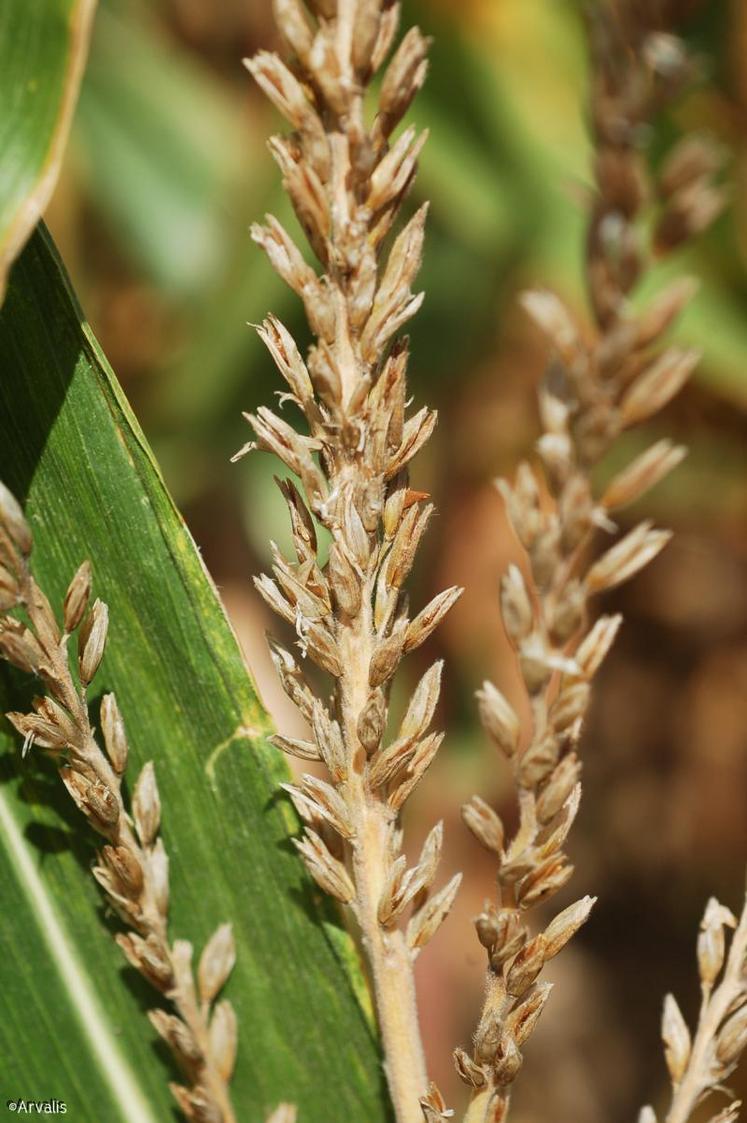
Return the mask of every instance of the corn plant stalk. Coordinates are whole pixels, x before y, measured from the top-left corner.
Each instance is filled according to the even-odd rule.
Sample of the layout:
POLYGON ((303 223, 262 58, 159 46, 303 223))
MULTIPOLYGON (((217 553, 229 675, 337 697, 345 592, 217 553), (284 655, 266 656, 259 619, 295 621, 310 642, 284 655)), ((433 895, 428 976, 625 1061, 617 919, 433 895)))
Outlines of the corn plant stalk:
POLYGON ((394 740, 384 747, 391 680, 402 657, 425 640, 460 594, 450 588, 411 620, 403 587, 431 512, 426 496, 408 488, 407 465, 431 434, 437 417, 426 408, 406 417, 407 342, 394 337, 423 301, 410 290, 420 265, 426 210, 419 209, 395 238, 388 256, 382 247, 411 184, 425 136, 408 127, 396 140, 392 135, 425 78, 427 42, 415 27, 406 34, 382 78, 375 121, 368 127, 363 112, 364 93, 388 53, 397 30, 399 5, 384 0, 316 0, 306 8, 296 0, 276 0, 274 11, 289 63, 264 51, 247 62, 249 70, 295 131, 289 136, 269 141, 300 223, 323 270, 320 275, 308 265, 286 230, 271 216, 252 232, 278 272, 302 299, 315 340, 305 361, 285 327, 271 316, 258 330, 289 387, 281 399, 301 409, 309 432, 303 434, 264 407, 247 417, 257 436, 237 456, 256 446, 276 453, 303 485, 303 498, 290 478, 279 482, 290 511, 296 559, 288 560, 274 547, 274 578, 260 577, 256 586, 271 608, 295 630, 302 660, 273 642, 274 658, 284 687, 312 728, 313 741, 276 737, 278 747, 301 758, 325 761, 331 784, 309 775, 287 789, 308 829, 297 847, 318 884, 353 911, 370 968, 390 1091, 398 1123, 417 1123, 437 1092, 429 1092, 417 1016, 412 962, 449 911, 459 877, 430 897, 441 848, 441 824, 430 833, 418 863, 409 871, 401 851, 400 809, 438 750, 441 736, 428 732, 438 698, 441 666, 437 663, 422 678, 394 740), (330 707, 320 699, 300 664, 307 658, 333 678, 330 707), (312 513, 332 536, 327 564, 320 565, 312 513))
POLYGON ((98 599, 89 610, 92 567, 85 561, 73 577, 64 600, 62 630, 49 601, 32 576, 29 561, 33 543, 30 528, 16 499, 0 482, 0 657, 42 681, 48 693, 34 699, 32 713, 10 712, 6 716, 24 738, 23 755, 35 744, 54 756, 67 791, 94 831, 106 841, 92 872, 103 889, 109 905, 131 930, 115 938, 130 963, 153 987, 171 1000, 176 1016, 159 1008, 148 1013, 152 1024, 169 1045, 190 1086, 169 1085, 185 1117, 198 1123, 237 1123, 227 1089, 236 1056, 237 1022, 230 1002, 213 1003, 232 970, 235 956, 230 924, 220 925, 202 953, 196 989, 192 969, 192 946, 185 940, 168 941, 169 862, 159 833, 161 804, 152 763, 145 764, 134 787, 131 816, 125 806, 121 789, 128 758, 128 744, 122 716, 113 693, 103 696, 100 714, 106 754, 98 746, 88 713, 87 692, 102 661, 108 633, 108 607, 98 599), (77 681, 72 674, 68 644, 78 634, 77 681))
POLYGON ((477 934, 489 957, 486 996, 471 1056, 459 1048, 454 1055, 459 1075, 475 1092, 468 1123, 502 1123, 508 1114, 512 1084, 522 1064, 521 1050, 549 996, 550 984, 537 981, 543 968, 586 921, 595 900, 587 896, 566 908, 542 931, 533 936, 525 922, 527 911, 561 891, 574 871, 562 849, 579 807, 581 766, 577 750, 594 678, 622 622, 618 615, 589 622, 592 597, 634 576, 666 546, 670 534, 643 521, 595 559, 590 549, 598 532, 615 533, 612 513, 638 499, 679 463, 685 451, 666 440, 657 441, 613 479, 601 496, 595 494, 592 473, 622 432, 649 419, 675 395, 696 364, 697 353, 663 345, 662 337, 693 292, 689 279, 676 281, 640 312, 629 301, 653 254, 665 255, 704 228, 720 210, 724 196, 710 181, 720 162, 716 149, 704 139, 687 137, 674 146, 657 177, 646 165, 644 150, 652 116, 680 90, 693 72, 682 44, 658 23, 657 10, 631 2, 598 6, 590 16, 594 184, 587 238, 586 273, 595 333, 589 341, 563 301, 545 290, 526 294, 524 306, 551 340, 555 352, 540 393, 541 436, 537 447, 544 471, 544 487, 530 464, 521 464, 514 483, 499 482, 513 528, 526 553, 526 567, 510 566, 501 583, 501 611, 531 705, 531 722, 526 730, 501 692, 487 682, 478 695, 484 728, 512 766, 519 804, 519 828, 508 841, 499 817, 478 795, 462 809, 466 825, 498 859, 499 898, 476 919, 477 934), (650 231, 643 235, 643 219, 655 215, 650 231))

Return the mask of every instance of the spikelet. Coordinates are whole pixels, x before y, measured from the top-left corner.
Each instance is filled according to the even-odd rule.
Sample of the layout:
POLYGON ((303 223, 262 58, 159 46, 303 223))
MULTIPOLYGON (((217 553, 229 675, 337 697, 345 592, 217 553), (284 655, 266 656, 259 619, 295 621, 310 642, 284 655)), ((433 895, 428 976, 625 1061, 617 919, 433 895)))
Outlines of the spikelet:
MULTIPOLYGON (((657 208, 651 250, 663 255, 697 232, 717 213, 723 195, 711 182, 720 165, 712 146, 689 137, 679 143, 657 175, 646 166, 647 121, 690 74, 684 48, 674 37, 662 35, 646 5, 595 5, 589 21, 592 44, 591 103, 596 191, 590 210, 585 267, 595 331, 589 340, 560 296, 542 289, 524 294, 523 307, 551 344, 553 357, 538 399, 542 434, 536 446, 546 486, 540 487, 538 470, 525 461, 512 482, 498 482, 508 517, 526 556, 521 566, 511 565, 501 580, 501 612, 532 707, 532 720, 524 729, 508 700, 489 682, 478 693, 479 712, 486 732, 513 768, 519 803, 519 826, 508 840, 499 817, 476 795, 462 808, 465 825, 498 860, 499 907, 488 905, 474 924, 489 961, 489 984, 470 1064, 458 1053, 457 1070, 475 1090, 475 1121, 506 1117, 511 1085, 521 1065, 520 1049, 545 1001, 537 1002, 536 1016, 520 1019, 518 1012, 544 966, 587 920, 595 899, 587 896, 561 911, 543 932, 533 937, 523 921, 529 909, 559 893, 574 872, 562 849, 579 802, 581 762, 577 751, 595 677, 619 630, 620 616, 602 616, 591 624, 592 598, 632 578, 663 550, 671 535, 643 520, 595 556, 591 548, 598 532, 615 533, 610 515, 640 499, 683 459, 684 449, 665 439, 657 441, 613 477, 597 499, 591 473, 624 429, 643 423, 666 405, 686 381, 698 360, 696 352, 663 345, 663 337, 695 290, 690 278, 673 282, 642 311, 634 311, 629 297, 645 270, 641 219, 657 208)), ((664 1011, 669 1071, 678 1082, 688 1068, 689 1037, 672 998, 664 1011)), ((719 967, 723 928, 711 926, 700 936, 701 960, 711 974, 719 967)))
MULTIPOLYGON (((667 1066, 672 1086, 671 1102, 663 1123, 688 1123, 697 1105, 714 1093, 726 1091, 724 1084, 734 1070, 747 1045, 747 898, 746 894, 740 919, 713 897, 708 901, 701 923, 697 943, 697 962, 702 998, 698 1024, 692 1037, 675 998, 670 993, 664 1000, 661 1032, 667 1066), (731 939, 727 942, 726 931, 731 929, 731 939)), ((711 1123, 735 1123, 741 1105, 735 1101, 712 1117, 711 1123)))
POLYGON ((159 1008, 149 1011, 150 1023, 167 1043, 190 1082, 189 1086, 169 1085, 179 1106, 189 1120, 236 1123, 228 1089, 236 1055, 237 1021, 229 1001, 214 1002, 232 970, 235 956, 230 925, 221 925, 205 948, 197 970, 201 1003, 196 1002, 191 946, 183 940, 168 944, 169 860, 160 837, 161 801, 153 763, 146 763, 135 782, 130 816, 123 800, 122 785, 128 762, 128 742, 122 715, 113 693, 102 696, 100 718, 105 752, 97 745, 85 695, 105 655, 109 618, 107 604, 97 599, 89 610, 92 581, 91 565, 84 561, 71 581, 62 604, 63 630, 59 628, 53 609, 30 573, 31 533, 15 498, 0 483, 0 572, 12 594, 0 608, 0 656, 41 677, 47 695, 33 699, 32 712, 6 715, 24 739, 23 754, 35 745, 56 759, 65 788, 103 844, 91 871, 110 907, 129 929, 114 936, 127 961, 160 993, 172 1002, 174 1014, 159 1008), (78 685, 71 671, 68 641, 77 636, 78 685), (28 627, 9 611, 18 607, 26 613, 28 627))
POLYGON ((286 230, 270 215, 251 235, 302 302, 315 340, 305 357, 281 322, 269 315, 258 331, 305 422, 302 432, 263 406, 246 416, 255 436, 236 456, 257 448, 274 452, 303 486, 279 481, 290 514, 295 558, 284 558, 274 549, 272 576, 259 577, 256 588, 269 607, 295 630, 300 659, 273 644, 273 656, 285 690, 311 726, 311 741, 276 736, 274 743, 289 755, 325 761, 330 783, 305 776, 299 784, 283 785, 307 827, 297 849, 316 884, 351 909, 361 928, 378 1002, 389 1085, 398 1120, 417 1118, 428 1089, 416 1017, 412 962, 447 915, 459 878, 432 892, 440 852, 441 827, 434 829, 418 863, 409 871, 399 850, 398 813, 438 751, 442 736, 430 730, 440 693, 441 663, 434 664, 417 686, 395 738, 385 745, 390 686, 404 656, 424 644, 460 596, 459 588, 442 592, 411 617, 404 588, 433 509, 426 496, 408 488, 407 467, 429 439, 438 418, 427 406, 408 415, 407 342, 398 336, 424 300, 415 283, 421 263, 427 207, 417 210, 385 248, 384 243, 412 182, 426 135, 413 126, 391 135, 426 78, 428 40, 415 27, 407 32, 386 67, 400 8, 387 0, 301 5, 291 0, 277 0, 273 10, 285 48, 284 58, 262 50, 245 65, 290 126, 292 134, 269 142, 289 197, 319 267, 311 267, 286 230), (330 707, 304 668, 308 660, 333 679, 330 707), (370 123, 364 110, 364 95, 379 69, 378 107, 370 123), (329 533, 327 563, 318 558, 315 520, 329 533))
POLYGON ((312 740, 274 737, 275 745, 294 757, 325 760, 330 784, 306 775, 298 785, 283 785, 308 828, 297 846, 311 876, 325 892, 353 908, 370 958, 392 1099, 398 1119, 412 1119, 428 1086, 419 1038, 411 962, 445 918, 456 891, 457 877, 430 896, 440 853, 441 827, 432 831, 417 865, 408 870, 399 849, 399 812, 439 749, 441 734, 429 731, 438 701, 441 664, 432 665, 415 690, 396 737, 384 745, 392 680, 404 656, 424 643, 462 593, 451 587, 411 616, 404 588, 432 512, 428 496, 409 490, 407 468, 434 431, 437 413, 424 407, 408 416, 407 341, 397 337, 423 303, 417 284, 428 207, 421 207, 401 228, 387 253, 383 246, 413 179, 426 135, 412 126, 392 135, 426 77, 428 40, 411 27, 386 66, 400 8, 389 0, 302 4, 277 0, 273 10, 285 48, 285 57, 262 51, 245 64, 292 129, 291 137, 272 137, 270 148, 319 268, 313 268, 273 216, 251 230, 254 239, 302 302, 315 340, 305 357, 281 322, 270 315, 258 331, 304 420, 303 432, 263 407, 245 415, 255 437, 237 456, 253 448, 271 450, 302 483, 301 492, 288 479, 279 483, 290 514, 295 558, 274 554, 273 576, 258 577, 257 590, 269 607, 297 632, 300 659, 272 644, 283 687, 311 726, 312 740), (305 672, 306 659, 331 677, 332 701, 328 707, 305 672), (366 120, 364 94, 381 69, 374 119, 366 120), (315 520, 329 533, 327 564, 318 558, 315 520))

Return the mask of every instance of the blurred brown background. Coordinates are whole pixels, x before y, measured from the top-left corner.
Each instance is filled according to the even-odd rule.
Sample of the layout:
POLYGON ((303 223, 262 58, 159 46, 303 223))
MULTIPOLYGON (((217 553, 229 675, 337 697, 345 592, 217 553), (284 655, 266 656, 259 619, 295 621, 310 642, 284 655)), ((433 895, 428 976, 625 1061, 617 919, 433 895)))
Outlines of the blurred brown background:
MULTIPOLYGON (((700 275, 702 289, 678 334, 705 352, 700 372, 663 419, 667 432, 692 448, 687 462, 645 502, 646 513, 676 527, 676 540, 648 572, 610 599, 609 609, 624 611, 627 623, 601 678, 586 739, 585 800, 570 851, 578 863, 571 891, 600 895, 592 922, 549 972, 557 984, 517 1085, 513 1123, 624 1123, 646 1099, 660 1105, 667 1091, 657 1024, 664 990, 675 990, 689 1016, 697 1009, 694 939, 700 914, 711 891, 738 907, 747 853, 747 526, 747 201, 745 197, 747 96, 747 3, 713 0, 696 6, 683 34, 702 57, 703 79, 653 137, 657 153, 681 130, 708 129, 728 149, 733 205, 681 266, 700 275)), ((452 1103, 463 1102, 448 1056, 469 1037, 479 1003, 484 963, 469 921, 491 889, 492 865, 465 833, 457 816, 460 799, 478 790, 512 819, 508 777, 477 728, 471 695, 483 677, 491 677, 516 700, 517 682, 498 613, 497 578, 516 551, 492 479, 511 472, 538 434, 533 393, 545 361, 544 347, 516 305, 521 287, 542 282, 561 291, 584 316, 581 258, 589 152, 584 128, 586 64, 580 7, 569 0, 425 0, 407 5, 406 16, 435 37, 430 78, 412 117, 432 129, 415 196, 433 200, 423 280, 428 299, 413 328, 414 395, 441 410, 438 431, 416 469, 417 485, 433 493, 439 509, 412 584, 416 605, 450 582, 468 590, 446 625, 403 671, 413 679, 438 654, 448 661, 443 715, 449 737, 409 816, 413 847, 439 815, 447 826, 447 873, 462 867, 467 878, 453 915, 420 964, 422 1010, 433 1073, 452 1103)), ((67 165, 49 217, 82 303, 135 408, 229 608, 263 695, 281 728, 290 732, 299 722, 273 681, 262 635, 269 622, 249 579, 267 563, 269 540, 287 541, 283 506, 271 482, 277 466, 263 453, 231 468, 227 458, 247 437, 239 412, 269 401, 279 381, 248 325, 272 309, 303 337, 299 310, 248 238, 248 223, 270 209, 289 219, 264 139, 278 123, 239 64, 241 57, 274 42, 269 0, 110 0, 103 2, 67 165)))

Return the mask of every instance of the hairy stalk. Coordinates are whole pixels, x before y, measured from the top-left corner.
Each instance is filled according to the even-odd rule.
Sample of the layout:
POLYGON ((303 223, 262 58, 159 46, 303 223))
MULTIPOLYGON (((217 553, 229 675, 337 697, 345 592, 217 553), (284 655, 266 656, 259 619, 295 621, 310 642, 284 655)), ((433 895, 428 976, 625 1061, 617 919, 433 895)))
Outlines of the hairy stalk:
POLYGON ((719 161, 713 146, 701 138, 686 138, 674 146, 657 175, 645 162, 651 117, 680 90, 692 72, 683 45, 661 26, 659 7, 627 2, 594 7, 590 20, 595 191, 591 200, 585 266, 594 330, 588 340, 561 299, 546 290, 526 294, 525 307, 554 344, 554 355, 540 392, 542 480, 528 463, 520 464, 514 484, 499 482, 513 528, 527 555, 524 569, 511 565, 501 584, 501 612, 531 704, 531 720, 525 730, 504 696, 489 682, 478 693, 481 717, 487 732, 512 765, 519 806, 519 826, 513 838, 506 840, 499 816, 477 795, 462 809, 467 826, 498 859, 498 899, 476 919, 477 934, 489 957, 486 995, 471 1057, 459 1049, 454 1056, 461 1078, 475 1090, 469 1123, 501 1123, 508 1115, 511 1087, 522 1063, 521 1049, 547 1001, 551 984, 537 981, 542 969, 587 919, 595 900, 586 896, 560 913, 544 931, 532 936, 525 922, 528 909, 555 896, 574 872, 562 849, 579 806, 581 764, 576 752, 595 676, 617 633, 621 617, 602 616, 590 625, 591 598, 633 576, 657 555, 671 536, 644 520, 594 560, 591 547, 598 532, 615 533, 611 514, 638 499, 681 461, 685 451, 662 438, 613 478, 599 496, 594 487, 594 471, 622 432, 648 420, 676 394, 698 361, 696 353, 663 344, 662 337, 692 294, 692 281, 676 280, 641 311, 630 300, 653 255, 663 256, 707 225, 722 206, 722 194, 710 183, 719 161))
POLYGON ((406 869, 399 826, 400 809, 436 753, 442 737, 429 731, 438 698, 441 666, 437 663, 422 677, 394 739, 384 746, 391 681, 401 659, 426 639, 460 594, 456 588, 444 592, 411 620, 403 587, 432 510, 425 495, 408 487, 407 465, 431 434, 437 416, 425 408, 408 418, 406 385, 407 341, 394 338, 423 300, 410 291, 421 261, 425 207, 412 216, 386 252, 383 247, 414 176, 424 136, 411 127, 392 137, 425 77, 427 42, 416 28, 408 31, 383 74, 374 120, 366 123, 363 96, 389 51, 398 27, 399 5, 386 0, 277 0, 273 5, 287 60, 263 51, 247 62, 250 72, 294 129, 289 137, 273 137, 269 146, 321 271, 313 270, 274 216, 252 231, 277 271, 302 299, 315 340, 305 361, 285 327, 270 316, 259 330, 289 388, 280 398, 299 408, 306 422, 300 432, 264 407, 247 417, 257 437, 237 455, 256 447, 274 452, 303 485, 304 498, 289 478, 278 482, 290 512, 296 558, 288 560, 274 547, 274 578, 260 577, 256 586, 271 608, 295 629, 301 660, 273 642, 274 657, 283 685, 311 727, 313 740, 274 739, 283 751, 327 764, 330 784, 309 775, 287 789, 308 829, 297 845, 316 883, 352 909, 370 967, 390 1092, 399 1123, 415 1123, 439 1101, 438 1092, 428 1090, 415 1001, 412 962, 449 911, 459 878, 430 896, 441 851, 442 825, 434 827, 414 868, 406 869), (306 659, 331 676, 334 689, 328 706, 302 667, 306 659), (314 520, 330 534, 328 561, 319 557, 314 520))
POLYGON ((169 1085, 182 1111, 193 1123, 237 1123, 227 1090, 236 1054, 237 1024, 230 1002, 213 1003, 232 969, 235 956, 230 924, 219 927, 205 948, 199 962, 197 989, 192 972, 192 945, 182 939, 168 944, 169 863, 159 831, 161 804, 152 763, 144 766, 134 787, 131 815, 123 802, 122 785, 128 758, 128 744, 122 717, 113 693, 102 697, 101 722, 106 755, 98 745, 90 721, 86 695, 103 657, 108 629, 108 608, 98 599, 89 610, 91 567, 85 561, 73 578, 64 600, 62 630, 49 602, 32 575, 29 564, 32 542, 31 531, 15 498, 0 483, 0 656, 26 673, 34 674, 44 683, 45 695, 34 699, 32 712, 5 715, 24 737, 23 755, 35 744, 49 752, 72 799, 104 843, 92 872, 112 908, 132 930, 115 938, 130 963, 173 1004, 175 1015, 158 1008, 148 1013, 152 1023, 171 1048, 188 1085, 169 1085), (77 681, 71 670, 68 642, 77 633, 77 681))
MULTIPOLYGON (((738 923, 731 911, 712 898, 708 902, 701 924, 697 945, 697 956, 701 993, 701 1005, 695 1037, 691 1036, 675 998, 670 994, 665 998, 662 1022, 662 1035, 668 1069, 672 1084, 672 1100, 663 1123, 688 1123, 696 1107, 711 1093, 719 1091, 729 1094, 723 1083, 734 1070, 747 1043, 747 897, 738 923), (727 928, 734 929, 727 956, 725 934, 727 928)), ((711 1118, 711 1123, 734 1123, 739 1113, 740 1101, 734 1101, 711 1118)), ((658 1123, 653 1107, 646 1106, 639 1114, 639 1123, 658 1123)))

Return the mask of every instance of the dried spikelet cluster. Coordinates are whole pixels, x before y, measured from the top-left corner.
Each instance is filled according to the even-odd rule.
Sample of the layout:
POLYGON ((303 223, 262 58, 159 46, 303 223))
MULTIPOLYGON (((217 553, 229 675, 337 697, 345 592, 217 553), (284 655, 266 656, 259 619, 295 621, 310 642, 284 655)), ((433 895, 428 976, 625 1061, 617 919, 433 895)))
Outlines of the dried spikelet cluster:
POLYGON ((303 759, 325 761, 331 783, 309 776, 288 790, 307 828, 298 848, 316 883, 354 912, 370 964, 392 1098, 399 1122, 423 1119, 418 1102, 428 1086, 417 1024, 411 963, 449 911, 460 878, 431 895, 441 850, 442 826, 434 827, 415 866, 407 869, 398 822, 401 808, 436 754, 442 735, 429 731, 439 694, 440 662, 423 675, 395 737, 384 746, 390 685, 400 660, 428 637, 460 594, 448 589, 411 619, 403 587, 432 511, 427 496, 408 487, 407 466, 434 429, 436 414, 424 408, 407 418, 407 342, 395 336, 420 306, 423 297, 411 291, 421 260, 425 207, 410 219, 385 253, 383 245, 412 181, 425 136, 411 127, 391 137, 425 78, 427 42, 415 27, 406 34, 381 78, 376 115, 370 127, 363 118, 364 93, 384 61, 396 32, 400 6, 385 0, 276 0, 274 10, 289 62, 262 51, 246 65, 294 130, 269 142, 297 216, 322 269, 313 269, 275 217, 252 231, 277 271, 302 299, 315 340, 305 361, 285 327, 272 316, 258 329, 289 389, 281 397, 300 409, 309 432, 301 432, 264 407, 247 417, 257 437, 237 455, 256 447, 274 452, 303 484, 304 498, 290 479, 278 481, 290 513, 296 557, 290 561, 274 550, 274 578, 261 577, 256 586, 271 608, 295 629, 300 659, 272 642, 274 658, 282 683, 313 731, 313 741, 276 737, 278 747, 303 759), (329 707, 315 692, 302 666, 306 658, 331 676, 334 689, 329 707), (330 534, 328 562, 320 562, 313 516, 330 534))
POLYGON ((100 718, 106 754, 99 748, 90 723, 86 694, 103 658, 108 628, 108 607, 97 599, 90 608, 91 566, 85 561, 73 578, 64 599, 62 629, 48 600, 33 577, 28 564, 33 542, 30 529, 14 496, 0 482, 0 656, 24 672, 38 676, 46 692, 33 700, 33 712, 6 714, 24 739, 24 755, 34 744, 53 756, 68 793, 103 843, 93 872, 111 906, 131 930, 115 937, 127 958, 152 986, 171 1000, 175 1014, 157 1008, 148 1014, 153 1025, 170 1046, 188 1085, 170 1085, 184 1116, 196 1123, 235 1123, 228 1091, 237 1045, 236 1017, 229 1001, 214 1002, 233 968, 235 954, 230 924, 219 927, 205 947, 197 968, 197 988, 192 969, 192 945, 184 940, 168 941, 169 862, 159 832, 161 806, 153 765, 149 761, 141 771, 133 790, 131 815, 124 806, 121 789, 128 758, 128 743, 120 710, 113 694, 103 695, 100 718), (78 635, 74 678, 67 643, 78 635))
POLYGON ((595 901, 587 896, 560 913, 543 932, 533 936, 525 924, 527 909, 549 899, 567 883, 573 871, 562 848, 579 807, 581 768, 577 748, 593 680, 617 633, 620 616, 602 616, 590 626, 591 598, 632 577, 658 554, 670 537, 644 520, 594 559, 588 557, 595 534, 616 532, 611 514, 635 501, 679 463, 685 451, 665 439, 656 442, 611 480, 600 498, 593 491, 592 472, 621 433, 649 419, 676 394, 696 364, 697 353, 663 344, 662 338, 694 290, 691 280, 677 280, 640 312, 629 301, 652 252, 662 256, 702 229, 719 211, 723 196, 710 180, 719 165, 716 151, 707 140, 688 138, 675 145, 656 176, 646 165, 645 148, 651 116, 681 89, 693 71, 682 44, 656 23, 656 6, 629 3, 595 8, 592 20, 592 110, 595 186, 588 229, 586 271, 595 331, 587 340, 568 308, 550 291, 529 292, 524 306, 551 340, 555 352, 540 392, 542 482, 530 463, 521 463, 514 484, 499 482, 513 529, 526 553, 526 570, 511 566, 501 582, 501 611, 531 704, 532 721, 526 730, 503 695, 488 682, 478 694, 482 725, 513 768, 521 820, 514 836, 506 840, 499 816, 477 795, 463 809, 464 819, 479 841, 498 857, 499 898, 476 919, 477 934, 489 957, 487 994, 471 1057, 457 1049, 457 1071, 476 1092, 470 1119, 499 1123, 507 1116, 511 1085, 522 1063, 521 1049, 548 998, 549 984, 536 982, 543 968, 586 920, 595 901))
MULTIPOLYGON (((662 1022, 662 1035, 672 1088, 672 1100, 663 1123, 688 1123, 695 1109, 710 1093, 719 1091, 729 1094, 723 1083, 734 1070, 747 1044, 747 897, 739 923, 729 909, 711 897, 706 907, 697 941, 697 957, 701 994, 701 1005, 696 1033, 693 1039, 675 998, 670 994, 665 998, 662 1022), (734 929, 727 955, 725 932, 728 928, 734 929)), ((738 1118, 741 1102, 734 1100, 710 1119, 709 1123, 733 1123, 738 1118)), ((658 1123, 653 1107, 646 1106, 641 1110, 638 1123, 658 1123)))

